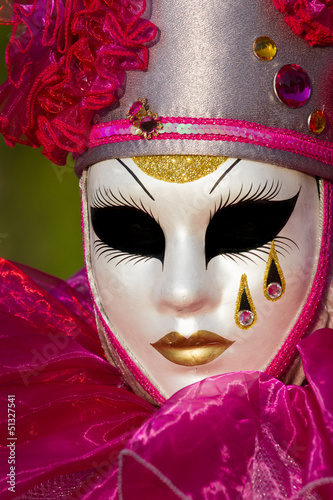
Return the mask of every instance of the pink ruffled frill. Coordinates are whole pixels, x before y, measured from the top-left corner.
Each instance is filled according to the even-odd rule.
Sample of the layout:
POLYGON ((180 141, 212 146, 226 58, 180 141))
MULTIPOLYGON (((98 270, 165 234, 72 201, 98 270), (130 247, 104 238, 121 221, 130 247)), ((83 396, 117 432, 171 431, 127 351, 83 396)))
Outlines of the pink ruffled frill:
POLYGON ((264 373, 252 372, 231 373, 207 379, 182 390, 168 400, 154 416, 135 435, 120 455, 120 497, 125 500, 136 498, 151 500, 155 498, 172 499, 180 498, 195 500, 221 499, 225 500, 300 499, 324 499, 329 500, 333 498, 333 330, 320 330, 299 344, 299 348, 308 382, 305 387, 288 386, 264 373))
POLYGON ((154 407, 125 388, 118 371, 105 360, 96 329, 84 275, 73 279, 76 289, 56 278, 25 268, 28 276, 17 267, 1 258, 0 266, 0 499, 11 499, 37 486, 34 496, 26 498, 63 499, 64 490, 72 494, 74 498, 82 498, 115 470, 119 452, 138 427, 152 415, 154 407), (15 440, 15 494, 7 489, 11 486, 8 482, 10 450, 7 445, 15 440), (15 435, 10 435, 8 428, 8 397, 12 394, 15 398, 15 435))
POLYGON ((286 22, 296 35, 306 40, 312 46, 327 46, 333 44, 333 4, 332 0, 273 0, 275 7, 284 14, 286 22))
POLYGON ((1 499, 14 498, 8 490, 8 442, 7 409, 8 395, 15 395, 16 427, 16 493, 21 499, 44 498, 61 499, 66 491, 67 498, 88 500, 120 499, 124 500, 181 499, 201 500, 222 499, 332 499, 333 494, 333 331, 328 329, 318 331, 298 344, 308 382, 304 387, 288 386, 264 373, 252 372, 231 373, 210 378, 181 390, 157 409, 128 390, 117 371, 106 362, 102 354, 95 328, 84 275, 80 274, 68 284, 28 269, 23 270, 1 259, 0 263, 1 291, 0 297, 1 417, 0 425, 1 499))
POLYGON ((0 7, 0 24, 13 24, 13 30, 6 53, 8 80, 0 86, 0 130, 9 146, 21 143, 34 147, 43 146, 43 154, 55 163, 64 165, 69 151, 78 154, 83 152, 95 111, 106 108, 122 96, 126 70, 146 70, 148 62, 148 51, 146 44, 155 38, 157 30, 152 23, 142 18, 145 8, 145 0, 39 0, 15 0, 12 4, 4 1, 0 7))

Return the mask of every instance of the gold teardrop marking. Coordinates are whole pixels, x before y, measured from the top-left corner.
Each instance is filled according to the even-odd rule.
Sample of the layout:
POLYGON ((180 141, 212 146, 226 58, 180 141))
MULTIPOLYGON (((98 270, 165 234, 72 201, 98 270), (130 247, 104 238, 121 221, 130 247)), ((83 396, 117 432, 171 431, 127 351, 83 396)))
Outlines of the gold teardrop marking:
POLYGON ((236 325, 241 329, 246 330, 252 327, 256 322, 257 316, 253 301, 250 293, 246 274, 242 274, 236 303, 235 318, 236 325))
POLYGON ((263 287, 265 298, 271 301, 276 301, 280 299, 284 293, 286 287, 285 280, 278 258, 275 248, 274 240, 272 240, 268 259, 265 272, 264 279, 263 287))

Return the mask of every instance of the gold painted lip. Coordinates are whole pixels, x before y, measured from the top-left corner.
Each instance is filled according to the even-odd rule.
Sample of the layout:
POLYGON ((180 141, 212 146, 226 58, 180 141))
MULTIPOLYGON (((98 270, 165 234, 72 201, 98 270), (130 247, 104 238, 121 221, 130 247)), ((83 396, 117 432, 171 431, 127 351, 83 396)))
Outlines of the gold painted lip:
POLYGON ((204 330, 199 330, 187 338, 175 331, 169 333, 153 344, 151 344, 155 349, 167 359, 173 363, 185 366, 196 366, 205 364, 211 362, 223 353, 223 352, 235 342, 226 339, 212 332, 204 330))

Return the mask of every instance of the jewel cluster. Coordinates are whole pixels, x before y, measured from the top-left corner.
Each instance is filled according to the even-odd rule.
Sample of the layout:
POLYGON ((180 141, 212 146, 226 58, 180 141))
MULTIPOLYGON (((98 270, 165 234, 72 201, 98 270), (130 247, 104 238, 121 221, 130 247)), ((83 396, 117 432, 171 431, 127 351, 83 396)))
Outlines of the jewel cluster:
POLYGON ((163 127, 161 123, 160 119, 156 113, 152 113, 149 109, 146 99, 139 99, 133 103, 128 112, 127 116, 135 128, 135 135, 142 135, 146 139, 150 139, 154 136, 157 136, 159 134, 159 130, 163 127))
MULTIPOLYGON (((294 109, 299 108, 306 104, 310 98, 312 90, 310 78, 305 70, 300 66, 296 64, 288 64, 281 67, 275 76, 274 83, 274 88, 276 95, 282 103, 289 107, 294 109)), ((277 52, 277 48, 275 43, 270 37, 264 36, 260 36, 256 40, 253 46, 253 51, 257 58, 263 61, 271 61, 275 56, 277 52)), ((324 110, 316 110, 309 116, 308 123, 309 130, 316 135, 322 134, 326 127, 327 119, 324 110)))

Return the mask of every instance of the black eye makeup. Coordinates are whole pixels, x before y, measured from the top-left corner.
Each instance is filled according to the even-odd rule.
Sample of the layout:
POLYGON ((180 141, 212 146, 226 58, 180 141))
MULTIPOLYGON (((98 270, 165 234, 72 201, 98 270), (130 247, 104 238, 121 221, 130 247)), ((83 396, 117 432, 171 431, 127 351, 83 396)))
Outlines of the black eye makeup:
MULTIPOLYGON (((206 264, 217 255, 237 256, 241 259, 255 250, 256 254, 261 251, 265 253, 265 245, 276 238, 289 219, 295 207, 300 191, 291 198, 277 201, 273 199, 280 193, 281 185, 273 182, 269 187, 267 182, 255 190, 252 185, 244 195, 242 191, 230 202, 230 195, 220 201, 210 219, 205 236, 205 246, 206 264)), ((94 193, 91 209, 91 220, 94 231, 98 239, 94 242, 95 250, 98 256, 105 255, 109 261, 117 258, 117 264, 126 261, 138 262, 152 258, 159 259, 163 264, 165 251, 165 236, 159 223, 153 215, 151 211, 147 210, 142 201, 136 202, 132 197, 126 198, 119 191, 116 195, 110 188, 100 188, 94 193)), ((286 238, 278 237, 279 242, 276 248, 291 248, 289 241, 297 246, 293 241, 286 238)))
POLYGON ((106 253, 109 259, 119 257, 123 257, 124 254, 135 255, 149 258, 153 257, 163 261, 164 257, 165 243, 164 234, 160 226, 151 213, 147 211, 142 203, 139 206, 131 197, 128 201, 121 193, 116 197, 110 189, 102 191, 99 189, 95 194, 92 204, 91 211, 91 218, 94 231, 99 240, 95 242, 95 248, 98 254, 106 253))
POLYGON ((239 195, 229 204, 229 198, 217 208, 209 223, 206 231, 205 240, 206 264, 217 255, 226 254, 241 254, 262 247, 275 238, 287 223, 295 207, 300 192, 289 199, 274 201, 274 199, 280 191, 281 186, 272 184, 267 190, 267 182, 262 188, 258 188, 252 195, 253 187, 243 196, 239 195))

